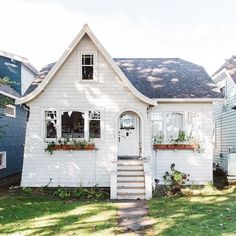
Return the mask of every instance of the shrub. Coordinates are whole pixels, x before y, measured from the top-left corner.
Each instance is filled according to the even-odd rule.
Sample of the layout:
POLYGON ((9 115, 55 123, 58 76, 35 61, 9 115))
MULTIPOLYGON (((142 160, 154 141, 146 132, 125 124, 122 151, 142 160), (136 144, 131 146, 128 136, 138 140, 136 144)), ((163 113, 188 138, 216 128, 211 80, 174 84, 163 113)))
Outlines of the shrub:
POLYGON ((181 185, 185 184, 185 183, 190 180, 188 179, 190 175, 182 172, 175 169, 175 163, 171 164, 170 169, 172 171, 168 172, 168 170, 163 177, 163 178, 166 182, 170 182, 171 190, 172 193, 175 194, 180 194, 181 192, 181 185))

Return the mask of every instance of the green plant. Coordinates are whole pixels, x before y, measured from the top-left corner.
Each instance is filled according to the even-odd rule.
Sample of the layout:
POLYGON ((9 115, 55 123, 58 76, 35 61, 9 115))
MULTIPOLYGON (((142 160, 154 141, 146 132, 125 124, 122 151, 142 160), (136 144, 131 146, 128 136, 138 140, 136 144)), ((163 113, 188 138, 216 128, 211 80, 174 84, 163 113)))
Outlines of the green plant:
POLYGON ((63 138, 65 139, 59 139, 54 141, 46 142, 47 143, 47 147, 44 150, 50 154, 50 155, 53 154, 54 150, 58 149, 63 148, 63 146, 69 145, 75 148, 71 148, 73 149, 85 149, 90 145, 94 145, 94 142, 92 141, 88 141, 84 139, 82 140, 71 139, 68 137, 63 138))
POLYGON ((32 193, 32 188, 30 187, 23 187, 22 190, 24 193, 32 193))
POLYGON ((53 141, 49 142, 47 142, 47 146, 44 150, 46 151, 44 152, 49 152, 50 155, 52 155, 56 145, 57 144, 53 141))
POLYGON ((186 135, 184 131, 183 130, 179 130, 178 138, 173 141, 177 143, 182 143, 186 141, 187 141, 186 135))
POLYGON ((55 192, 54 191, 53 195, 58 197, 62 199, 66 199, 70 197, 71 195, 71 193, 69 189, 65 188, 63 188, 59 186, 55 192))
POLYGON ((173 162, 170 167, 171 172, 166 171, 164 176, 163 177, 163 178, 166 182, 169 181, 171 185, 171 191, 174 195, 175 194, 181 193, 181 185, 185 184, 185 183, 190 180, 188 179, 190 175, 182 172, 175 169, 175 165, 173 162))
POLYGON ((88 188, 79 187, 77 188, 68 188, 58 187, 53 193, 53 195, 58 197, 64 200, 65 199, 69 199, 69 198, 81 200, 101 200, 109 198, 109 196, 108 192, 101 188, 99 188, 96 184, 94 187, 88 188))

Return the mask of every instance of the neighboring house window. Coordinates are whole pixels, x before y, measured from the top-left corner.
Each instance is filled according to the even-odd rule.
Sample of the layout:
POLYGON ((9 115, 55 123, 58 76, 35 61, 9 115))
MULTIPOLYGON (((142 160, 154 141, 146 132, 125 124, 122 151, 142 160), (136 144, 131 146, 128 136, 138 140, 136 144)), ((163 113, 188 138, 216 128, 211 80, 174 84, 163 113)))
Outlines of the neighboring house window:
POLYGON ((6 152, 0 152, 0 169, 6 168, 6 152))
POLYGON ((98 111, 89 111, 89 138, 100 138, 101 134, 100 116, 100 112, 98 111))
POLYGON ((94 78, 94 54, 82 54, 82 80, 93 80, 94 78))
POLYGON ((15 118, 16 116, 16 107, 13 105, 7 105, 4 109, 4 115, 6 116, 15 118))
POLYGON ((181 113, 167 113, 166 118, 166 126, 167 140, 171 141, 177 139, 180 130, 183 130, 183 114, 181 113))
POLYGON ((61 124, 62 138, 84 138, 84 114, 83 112, 75 111, 69 111, 67 112, 63 112, 61 116, 61 124))
POLYGON ((55 111, 45 111, 45 118, 46 134, 46 138, 56 138, 57 136, 57 112, 55 111))

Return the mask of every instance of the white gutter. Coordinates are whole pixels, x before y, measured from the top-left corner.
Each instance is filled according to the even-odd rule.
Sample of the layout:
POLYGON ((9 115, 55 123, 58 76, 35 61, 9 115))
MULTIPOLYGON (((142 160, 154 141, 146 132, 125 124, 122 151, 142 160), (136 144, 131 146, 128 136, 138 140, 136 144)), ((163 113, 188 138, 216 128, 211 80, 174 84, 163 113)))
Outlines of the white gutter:
POLYGON ((158 103, 159 102, 183 102, 196 103, 200 102, 203 103, 218 102, 226 100, 223 98, 159 98, 154 100, 158 103))

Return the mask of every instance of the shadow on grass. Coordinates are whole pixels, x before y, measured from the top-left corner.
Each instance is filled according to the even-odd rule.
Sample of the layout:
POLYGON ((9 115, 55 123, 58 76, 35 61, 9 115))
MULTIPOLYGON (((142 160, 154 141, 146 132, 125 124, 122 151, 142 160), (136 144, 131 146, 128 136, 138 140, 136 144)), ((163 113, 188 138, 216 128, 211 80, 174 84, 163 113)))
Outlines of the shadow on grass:
POLYGON ((31 194, 23 194, 16 196, 10 196, 8 195, 0 197, 0 234, 5 234, 24 233, 28 235, 64 235, 65 233, 69 233, 77 235, 80 234, 88 234, 94 232, 104 232, 109 231, 111 234, 116 228, 116 208, 111 203, 105 202, 81 202, 75 201, 67 203, 55 198, 50 199, 48 196, 42 196, 31 194))
POLYGON ((150 216, 154 221, 154 225, 157 235, 169 235, 167 236, 178 235, 184 236, 191 235, 205 235, 209 236, 212 235, 216 236, 221 235, 236 235, 236 191, 233 192, 221 193, 205 196, 181 197, 177 198, 173 197, 164 197, 152 200, 149 203, 149 208, 150 216))

